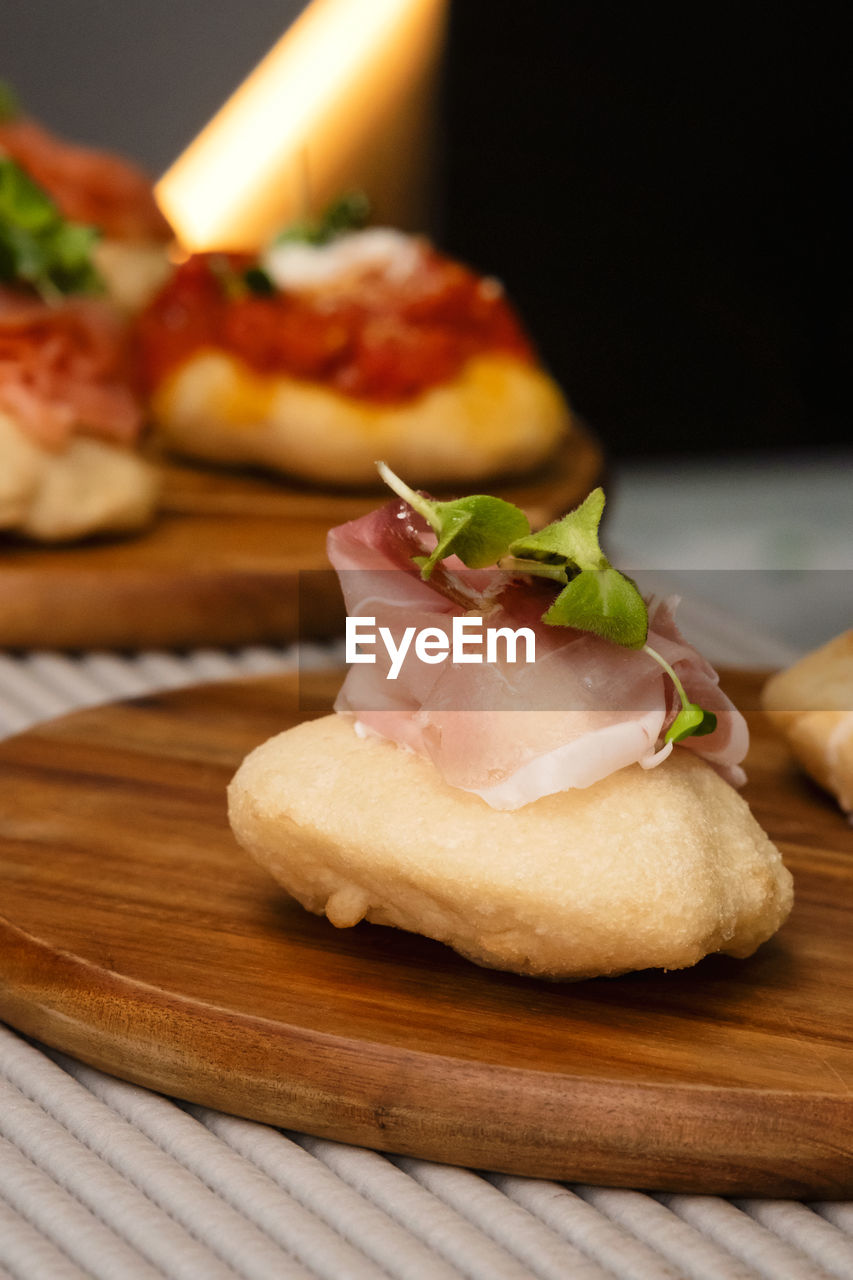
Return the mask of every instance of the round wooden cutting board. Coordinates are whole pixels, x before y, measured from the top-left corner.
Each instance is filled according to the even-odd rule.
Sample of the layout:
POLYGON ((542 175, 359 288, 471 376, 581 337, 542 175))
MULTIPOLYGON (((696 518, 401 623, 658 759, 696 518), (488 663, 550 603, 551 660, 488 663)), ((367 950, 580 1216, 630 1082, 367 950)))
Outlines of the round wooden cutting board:
MULTIPOLYGON (((323 491, 248 472, 209 469, 171 462, 163 465, 164 491, 158 519, 143 535, 122 540, 95 540, 59 547, 33 546, 0 533, 0 647, 77 649, 99 647, 126 649, 288 642, 296 638, 325 638, 343 629, 344 612, 337 579, 328 566, 325 550, 327 529, 367 513, 391 497, 382 487, 371 493, 323 491)), ((602 478, 602 451, 592 435, 577 423, 570 440, 554 459, 533 476, 489 486, 489 490, 525 508, 537 528, 577 505, 602 478)))
MULTIPOLYGON (((236 846, 225 820, 225 785, 245 752, 274 732, 327 709, 340 676, 250 680, 198 688, 74 714, 0 744, 0 1016, 24 1032, 121 1077, 222 1110, 344 1141, 469 1166, 604 1184, 701 1192, 834 1197, 853 1195, 853 833, 833 804, 804 779, 756 712, 747 797, 795 873, 797 896, 794 914, 778 935, 746 962, 713 956, 688 972, 639 974, 575 984, 550 984, 478 968, 429 940, 372 925, 341 931, 301 910, 236 846)), ((743 707, 756 706, 758 678, 732 675, 724 682, 743 707)))

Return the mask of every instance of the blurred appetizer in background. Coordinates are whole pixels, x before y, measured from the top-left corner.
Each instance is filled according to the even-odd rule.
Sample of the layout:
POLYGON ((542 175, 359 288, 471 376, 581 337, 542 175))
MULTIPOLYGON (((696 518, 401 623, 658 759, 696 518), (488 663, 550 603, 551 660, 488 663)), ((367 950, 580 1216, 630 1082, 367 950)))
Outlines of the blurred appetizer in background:
POLYGON ((167 249, 173 234, 155 202, 151 181, 139 168, 121 156, 64 140, 24 113, 7 83, 0 81, 0 154, 13 159, 51 199, 65 220, 95 228, 100 234, 92 247, 92 259, 110 297, 127 310, 138 310, 165 280, 170 270, 167 249))
POLYGON ((790 668, 775 675, 765 685, 761 699, 770 719, 783 734, 793 753, 811 777, 834 796, 843 810, 853 818, 853 630, 849 630, 806 655, 790 668))
POLYGON ((0 134, 0 528, 46 542, 71 540, 99 532, 119 533, 137 529, 153 517, 159 491, 157 472, 135 452, 143 421, 130 354, 128 321, 104 293, 104 284, 93 262, 98 233, 94 228, 66 218, 53 200, 5 150, 0 134))
POLYGON ((540 365, 531 344, 499 284, 442 255, 426 239, 383 227, 367 228, 367 202, 353 193, 333 205, 322 218, 290 228, 257 257, 212 253, 192 255, 182 263, 138 320, 142 368, 156 428, 167 447, 188 457, 224 464, 257 465, 312 482, 342 486, 376 486, 375 459, 381 456, 422 484, 438 485, 529 472, 547 460, 571 433, 571 415, 561 391, 540 365))
POLYGON ((384 628, 399 656, 407 632, 431 636, 428 659, 410 651, 393 674, 391 652, 356 659, 338 696, 335 715, 304 723, 259 746, 243 763, 229 789, 230 820, 237 839, 303 906, 345 928, 363 919, 427 934, 483 965, 557 979, 576 979, 651 967, 682 969, 714 951, 745 958, 780 927, 792 906, 792 881, 780 855, 736 791, 749 741, 746 722, 719 687, 717 674, 675 627, 672 602, 644 601, 633 583, 609 564, 597 540, 605 495, 596 489, 578 509, 534 535, 520 509, 488 495, 435 503, 383 470, 401 500, 330 532, 329 556, 341 579, 349 615, 384 628), (475 619, 506 632, 525 627, 535 636, 535 659, 514 664, 507 649, 492 663, 446 661, 457 624, 475 619))

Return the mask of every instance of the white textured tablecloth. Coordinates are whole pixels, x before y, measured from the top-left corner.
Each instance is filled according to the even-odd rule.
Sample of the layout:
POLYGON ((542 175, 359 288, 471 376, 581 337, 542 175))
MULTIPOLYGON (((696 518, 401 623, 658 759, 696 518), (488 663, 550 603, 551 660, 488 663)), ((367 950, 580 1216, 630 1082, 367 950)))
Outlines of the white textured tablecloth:
MULTIPOLYGON (((853 1279, 853 1204, 726 1199, 693 1195, 656 1195, 503 1176, 387 1156, 268 1127, 174 1101, 106 1076, 0 1027, 0 1280, 65 1280, 87 1276, 108 1280, 146 1280, 157 1275, 183 1280, 322 1278, 326 1280, 451 1280, 539 1280, 672 1280, 679 1277, 714 1280, 761 1276, 773 1280, 853 1279)), ((205 680, 288 669, 294 655, 256 647, 235 653, 166 654, 0 655, 0 735, 78 707, 205 680)), ((778 645, 764 650, 757 636, 717 610, 686 603, 692 631, 706 633, 715 660, 752 665, 779 660, 778 645)), ((300 654, 302 664, 328 664, 329 652, 317 648, 300 654)))

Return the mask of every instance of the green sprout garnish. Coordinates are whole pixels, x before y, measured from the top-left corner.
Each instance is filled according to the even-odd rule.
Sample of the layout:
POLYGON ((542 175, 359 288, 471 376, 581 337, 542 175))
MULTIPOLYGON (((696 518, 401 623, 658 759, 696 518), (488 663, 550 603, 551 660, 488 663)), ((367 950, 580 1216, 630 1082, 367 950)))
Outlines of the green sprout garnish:
POLYGON ((688 700, 682 683, 674 669, 657 651, 648 644, 643 644, 643 651, 656 661, 671 678, 681 701, 681 710, 665 735, 665 742, 677 742, 689 736, 704 736, 714 731, 717 725, 717 718, 715 714, 688 700))
POLYGON ((208 267, 217 280, 224 295, 231 302, 242 301, 250 296, 267 297, 276 294, 276 286, 268 274, 257 264, 245 268, 235 267, 226 254, 216 253, 209 256, 208 267))
POLYGON ((409 487, 382 462, 377 462, 377 468, 381 477, 390 488, 424 518, 436 534, 438 544, 428 557, 415 557, 423 580, 428 580, 437 562, 452 554, 457 555, 468 568, 484 568, 495 564, 512 540, 530 532, 529 520, 519 508, 501 499, 486 495, 475 495, 448 502, 439 502, 428 499, 409 487))
POLYGON ((614 568, 600 549, 598 529, 605 503, 604 491, 599 487, 594 490, 579 507, 537 533, 524 536, 512 543, 507 550, 512 562, 503 564, 519 571, 541 574, 543 565, 547 576, 564 585, 563 589, 544 616, 544 622, 590 631, 625 647, 641 648, 647 639, 648 617, 645 604, 634 582, 614 568))
POLYGON ((658 663, 674 683, 682 707, 665 736, 666 743, 711 733, 717 727, 716 715, 689 701, 675 669, 648 643, 648 609, 635 583, 612 566, 599 545, 599 526, 606 500, 602 488, 595 488, 578 508, 534 534, 525 513, 509 502, 483 494, 438 503, 411 489, 381 461, 376 466, 383 481, 427 521, 438 539, 432 554, 413 558, 426 582, 438 561, 454 553, 470 568, 497 567, 511 572, 546 577, 563 587, 543 617, 545 624, 570 627, 595 634, 623 647, 641 650, 658 663))
POLYGON ((281 244, 294 242, 318 246, 324 245, 346 232, 361 229, 366 225, 370 215, 370 203, 362 191, 352 191, 342 195, 316 217, 303 219, 288 226, 278 235, 274 243, 281 244))
POLYGON ((0 79, 0 123, 15 119, 20 113, 20 106, 18 98, 12 87, 4 80, 0 79))
POLYGON ((92 262, 92 250, 100 235, 95 228, 66 220, 50 197, 38 186, 18 164, 8 157, 0 155, 0 283, 25 284, 31 287, 46 301, 55 301, 65 294, 101 292, 103 284, 92 262))
POLYGON ((248 292, 255 296, 268 297, 276 293, 276 287, 271 277, 262 267, 255 265, 244 270, 242 278, 248 292))

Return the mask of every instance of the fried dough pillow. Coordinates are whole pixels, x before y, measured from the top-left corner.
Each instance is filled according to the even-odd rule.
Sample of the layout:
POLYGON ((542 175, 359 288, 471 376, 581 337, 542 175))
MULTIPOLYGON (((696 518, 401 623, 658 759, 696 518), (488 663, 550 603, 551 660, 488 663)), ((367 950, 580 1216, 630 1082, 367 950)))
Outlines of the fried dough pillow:
MULTIPOLYGON (((446 943, 479 964, 556 979, 575 979, 652 967, 680 969, 717 950, 743 958, 774 933, 791 910, 792 882, 782 858, 734 788, 746 779, 740 764, 749 746, 746 722, 719 686, 717 674, 676 629, 672 602, 642 600, 635 586, 610 565, 574 576, 586 584, 581 597, 553 582, 560 558, 573 552, 600 563, 596 529, 605 498, 597 489, 577 511, 534 535, 508 527, 509 505, 487 497, 461 499, 468 523, 454 523, 446 537, 458 550, 427 564, 430 500, 410 490, 411 502, 398 502, 329 532, 329 558, 338 569, 349 615, 392 639, 399 657, 404 632, 431 635, 433 658, 418 658, 419 642, 391 669, 369 639, 347 674, 332 716, 301 724, 258 747, 242 764, 229 788, 229 816, 237 840, 299 902, 342 928, 366 920, 415 931, 446 943), (479 618, 502 635, 522 621, 535 641, 535 653, 519 664, 507 652, 483 665, 470 656, 436 660, 434 645, 479 618), (500 561, 512 546, 513 569, 472 573, 460 566, 492 554, 500 561), (606 627, 595 603, 599 571, 605 575, 606 627), (539 548, 550 556, 546 577, 537 576, 539 548)), ((450 520, 457 502, 434 504, 450 520)))
POLYGON ((22 115, 5 99, 6 112, 0 120, 0 527, 39 541, 65 541, 97 533, 121 533, 139 528, 153 517, 159 489, 157 473, 137 452, 143 417, 128 350, 129 329, 124 306, 142 282, 136 266, 113 278, 113 290, 96 261, 99 249, 110 255, 110 244, 130 247, 131 258, 154 247, 165 262, 164 223, 156 209, 147 179, 122 159, 65 142, 22 115))
POLYGON ((153 517, 159 494, 157 472, 128 448, 86 436, 74 436, 57 450, 41 447, 20 425, 0 409, 0 528, 39 542, 66 542, 97 533, 129 533, 146 525, 153 517))
POLYGON ((61 542, 99 533, 122 533, 140 528, 153 518, 159 494, 159 475, 137 452, 136 445, 142 423, 140 408, 124 369, 124 325, 108 302, 94 298, 76 298, 49 305, 21 292, 0 288, 0 530, 10 530, 38 541, 61 542))
POLYGON ((499 285, 438 253, 427 241, 381 227, 341 234, 326 244, 284 243, 269 251, 261 263, 226 255, 194 256, 182 265, 140 319, 140 342, 153 419, 166 447, 187 456, 223 464, 253 464, 309 481, 344 486, 376 485, 375 460, 380 456, 422 485, 471 480, 530 470, 547 459, 570 430, 571 416, 560 390, 539 363, 499 285))
POLYGON ((577 979, 650 967, 683 969, 714 951, 745 957, 776 931, 791 909, 791 879, 778 853, 737 792, 706 763, 685 752, 650 772, 634 764, 587 788, 565 790, 510 812, 491 809, 482 798, 446 784, 431 762, 386 740, 358 736, 352 718, 336 715, 300 725, 262 745, 246 759, 230 786, 230 822, 238 840, 302 906, 345 928, 363 919, 428 935, 481 965, 555 979, 577 979))
POLYGON ((853 630, 849 630, 804 657, 790 668, 772 677, 763 689, 762 702, 771 719, 784 735, 794 754, 809 774, 823 787, 834 795, 844 810, 853 814, 853 630))

